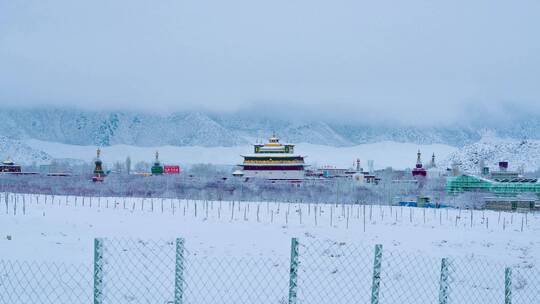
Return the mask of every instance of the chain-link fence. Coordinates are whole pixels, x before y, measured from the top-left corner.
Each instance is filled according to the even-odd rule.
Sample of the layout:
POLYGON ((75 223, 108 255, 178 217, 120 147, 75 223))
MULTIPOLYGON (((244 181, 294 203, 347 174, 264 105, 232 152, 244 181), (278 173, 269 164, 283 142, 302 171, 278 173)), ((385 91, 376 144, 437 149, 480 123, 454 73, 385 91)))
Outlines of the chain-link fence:
POLYGON ((523 263, 510 267, 474 257, 441 259, 383 248, 380 244, 374 247, 306 237, 292 240, 290 257, 246 256, 221 255, 213 256, 192 251, 183 239, 156 241, 125 239, 96 239, 94 243, 94 264, 71 265, 36 262, 0 261, 0 303, 106 303, 187 303, 191 304, 214 303, 273 303, 277 304, 360 303, 384 304, 411 303, 503 303, 507 304, 540 303, 540 273, 534 264, 523 263))
POLYGON ((0 303, 4 304, 29 303, 91 303, 93 298, 92 268, 91 265, 71 265, 59 263, 28 262, 10 261, 0 261, 0 303))

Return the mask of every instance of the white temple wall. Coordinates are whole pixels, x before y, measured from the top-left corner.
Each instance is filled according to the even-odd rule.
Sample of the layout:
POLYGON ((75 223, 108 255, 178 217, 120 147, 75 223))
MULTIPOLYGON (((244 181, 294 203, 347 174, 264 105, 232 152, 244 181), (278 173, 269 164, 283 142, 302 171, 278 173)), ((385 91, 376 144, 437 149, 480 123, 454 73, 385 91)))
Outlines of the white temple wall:
POLYGON ((304 179, 304 175, 305 171, 303 170, 244 170, 244 177, 253 178, 276 179, 304 179))

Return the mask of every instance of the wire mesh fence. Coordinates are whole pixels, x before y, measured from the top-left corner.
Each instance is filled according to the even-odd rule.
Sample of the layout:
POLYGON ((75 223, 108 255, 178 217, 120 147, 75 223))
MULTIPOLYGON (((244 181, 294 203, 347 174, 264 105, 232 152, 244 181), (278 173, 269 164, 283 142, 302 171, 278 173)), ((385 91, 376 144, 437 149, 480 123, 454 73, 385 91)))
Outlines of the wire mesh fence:
POLYGON ((535 271, 531 265, 528 265, 524 267, 523 266, 512 268, 512 294, 513 302, 511 302, 515 304, 536 303, 540 303, 540 277, 539 272, 535 271))
POLYGON ((441 266, 441 260, 435 258, 390 250, 384 250, 382 259, 381 272, 380 303, 436 303, 439 297, 441 266))
POLYGON ((92 271, 91 265, 73 265, 58 263, 28 262, 14 261, 0 261, 0 303, 86 303, 91 303, 93 298, 92 271))
POLYGON ((192 251, 184 239, 158 240, 111 239, 95 239, 93 263, 73 265, 59 263, 27 262, 0 260, 0 303, 176 303, 273 303, 277 304, 360 303, 384 304, 403 303, 519 303, 540 303, 540 273, 535 265, 522 263, 513 267, 473 257, 441 259, 384 248, 380 244, 375 247, 320 239, 308 237, 292 240, 290 257, 255 256, 243 257, 225 255, 213 256, 192 251))
POLYGON ((472 257, 466 258, 452 258, 449 262, 449 284, 451 288, 448 296, 451 303, 456 303, 460 301, 466 300, 471 303, 485 304, 492 303, 501 303, 505 298, 505 265, 493 262, 487 263, 472 257))
POLYGON ((101 303, 173 303, 175 283, 175 241, 156 241, 120 239, 98 239, 95 243, 95 260, 99 261, 94 270, 94 274, 98 287, 101 291, 97 300, 101 303))
POLYGON ((227 258, 224 262, 223 258, 209 258, 189 255, 186 260, 184 289, 185 293, 182 303, 200 304, 205 303, 287 303, 288 285, 289 274, 288 269, 288 260, 270 259, 227 258))
POLYGON ((328 240, 299 239, 298 294, 298 303, 369 303, 372 282, 373 260, 373 248, 354 246, 345 243, 328 240))

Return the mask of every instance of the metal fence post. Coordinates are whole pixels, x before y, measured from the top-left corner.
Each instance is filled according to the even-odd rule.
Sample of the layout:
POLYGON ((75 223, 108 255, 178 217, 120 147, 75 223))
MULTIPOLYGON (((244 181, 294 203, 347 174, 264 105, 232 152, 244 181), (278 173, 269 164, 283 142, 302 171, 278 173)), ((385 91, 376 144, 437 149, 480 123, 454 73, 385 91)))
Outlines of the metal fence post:
POLYGON ((297 300, 297 282, 298 260, 298 238, 291 238, 291 256, 290 260, 289 295, 289 299, 288 304, 296 304, 297 300))
POLYGON ((511 304, 512 302, 512 270, 510 267, 506 267, 508 268, 505 268, 505 304, 511 304))
POLYGON ((103 239, 99 238, 95 238, 94 241, 94 293, 93 291, 94 299, 94 304, 103 304, 103 239))
POLYGON ((448 303, 449 291, 449 281, 448 283, 449 275, 449 270, 448 263, 449 263, 447 258, 443 258, 441 261, 441 273, 440 278, 439 299, 439 304, 446 304, 448 303))
POLYGON ((372 282, 371 299, 371 304, 378 304, 379 302, 379 296, 381 276, 382 256, 382 245, 378 244, 375 246, 374 265, 372 282))
POLYGON ((175 270, 175 281, 174 304, 181 304, 183 301, 183 294, 184 272, 184 238, 176 238, 176 247, 175 270))

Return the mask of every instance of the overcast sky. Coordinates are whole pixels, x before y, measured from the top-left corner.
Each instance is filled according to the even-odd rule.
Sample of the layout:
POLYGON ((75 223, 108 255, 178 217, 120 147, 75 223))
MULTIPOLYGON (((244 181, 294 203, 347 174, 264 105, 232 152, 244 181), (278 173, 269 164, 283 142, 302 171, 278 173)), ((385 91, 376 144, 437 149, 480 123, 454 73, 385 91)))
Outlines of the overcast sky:
POLYGON ((349 115, 353 112, 369 113, 372 117, 408 119, 418 119, 420 115, 431 114, 432 120, 454 121, 470 109, 499 104, 538 107, 540 100, 540 1, 459 0, 455 1, 404 1, 238 0, 148 1, 130 0, 54 1, 50 0, 18 1, 0 0, 0 103, 4 105, 72 105, 84 107, 155 110, 159 111, 201 109, 232 111, 261 104, 298 109, 307 108, 311 112, 349 115))

